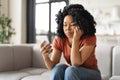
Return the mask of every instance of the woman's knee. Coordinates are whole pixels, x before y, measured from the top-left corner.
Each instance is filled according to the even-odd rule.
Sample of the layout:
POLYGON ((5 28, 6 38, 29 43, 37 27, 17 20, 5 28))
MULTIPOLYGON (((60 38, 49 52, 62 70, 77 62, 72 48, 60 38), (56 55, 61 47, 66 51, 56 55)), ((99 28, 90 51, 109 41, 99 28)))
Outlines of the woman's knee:
POLYGON ((77 77, 78 79, 77 74, 78 76, 77 72, 78 74, 77 69, 77 67, 73 66, 68 67, 65 71, 65 80, 72 80, 72 79, 76 80, 74 79, 78 80, 77 77))
POLYGON ((57 64, 52 70, 52 72, 57 74, 57 73, 61 74, 59 73, 64 72, 67 66, 64 64, 57 64))
POLYGON ((58 64, 52 69, 52 73, 51 78, 50 80, 63 80, 64 78, 64 76, 65 70, 67 66, 64 64, 58 64))
POLYGON ((101 78, 99 72, 96 70, 89 69, 82 67, 71 66, 69 67, 65 70, 65 80, 81 80, 79 79, 84 80, 101 80, 101 78), (98 74, 97 75, 97 73, 98 73, 98 74))

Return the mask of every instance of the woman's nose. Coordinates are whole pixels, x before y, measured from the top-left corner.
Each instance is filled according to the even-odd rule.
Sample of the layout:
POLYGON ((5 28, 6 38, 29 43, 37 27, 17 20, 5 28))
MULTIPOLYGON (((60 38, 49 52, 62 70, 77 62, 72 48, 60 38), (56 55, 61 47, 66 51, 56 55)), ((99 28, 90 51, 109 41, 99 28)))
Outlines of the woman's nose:
POLYGON ((67 29, 70 29, 70 25, 67 25, 67 29))

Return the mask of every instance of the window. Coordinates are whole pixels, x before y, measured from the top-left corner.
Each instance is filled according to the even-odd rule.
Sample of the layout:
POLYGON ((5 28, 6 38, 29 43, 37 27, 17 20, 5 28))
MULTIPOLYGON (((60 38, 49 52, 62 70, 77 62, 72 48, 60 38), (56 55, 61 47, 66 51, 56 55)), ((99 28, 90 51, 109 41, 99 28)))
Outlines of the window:
POLYGON ((52 38, 54 37, 56 33, 56 29, 57 25, 55 21, 56 16, 55 16, 61 8, 62 10, 64 6, 68 4, 68 1, 64 0, 36 0, 35 3, 35 39, 36 43, 40 43, 41 41, 45 40, 51 43, 52 42, 52 38))

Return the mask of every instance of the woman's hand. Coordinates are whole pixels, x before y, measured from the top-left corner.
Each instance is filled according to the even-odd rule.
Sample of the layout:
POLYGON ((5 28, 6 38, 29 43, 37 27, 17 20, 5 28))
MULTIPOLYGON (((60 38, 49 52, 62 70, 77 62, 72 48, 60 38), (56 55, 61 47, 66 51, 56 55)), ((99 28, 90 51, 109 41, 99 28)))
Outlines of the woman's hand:
POLYGON ((40 50, 42 54, 43 57, 48 57, 48 56, 52 51, 52 50, 51 46, 52 48, 51 44, 47 44, 46 41, 43 41, 40 46, 40 50))
POLYGON ((74 39, 75 41, 80 39, 83 34, 83 30, 80 29, 79 26, 75 26, 77 27, 74 29, 73 41, 74 39))
POLYGON ((43 57, 43 59, 47 68, 50 70, 53 68, 54 64, 50 58, 49 55, 52 51, 52 50, 51 46, 52 48, 51 44, 47 44, 46 41, 43 41, 40 46, 40 50, 43 57))

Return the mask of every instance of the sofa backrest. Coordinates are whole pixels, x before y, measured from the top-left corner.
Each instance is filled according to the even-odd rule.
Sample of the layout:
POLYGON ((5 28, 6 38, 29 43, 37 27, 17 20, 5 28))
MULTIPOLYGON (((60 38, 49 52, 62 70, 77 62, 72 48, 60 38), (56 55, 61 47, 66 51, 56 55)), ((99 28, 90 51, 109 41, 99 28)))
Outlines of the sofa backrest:
POLYGON ((96 57, 98 61, 98 68, 100 69, 102 77, 106 78, 107 79, 111 76, 112 72, 112 50, 113 46, 111 45, 97 45, 96 48, 96 54, 95 52, 96 56, 96 57))
MULTIPOLYGON (((41 67, 46 68, 41 54, 40 52, 40 48, 39 46, 41 45, 37 44, 31 45, 25 44, 27 45, 0 45, 0 72, 2 71, 17 70, 30 67, 41 67)), ((112 75, 112 50, 113 46, 107 45, 97 45, 96 50, 96 55, 98 62, 98 66, 101 72, 101 74, 109 77, 112 75)), ((118 65, 118 64, 120 60, 118 53, 120 52, 118 48, 120 48, 120 47, 116 47, 115 49, 114 47, 113 56, 113 75, 120 74, 119 68, 118 68, 120 65, 118 65)))
POLYGON ((120 46, 115 46, 113 49, 112 59, 113 57, 112 62, 112 74, 113 76, 117 76, 120 75, 120 46))
POLYGON ((14 67, 13 60, 13 51, 10 45, 9 46, 7 45, 0 45, 0 72, 3 71, 7 71, 14 70, 13 65, 14 67))
POLYGON ((22 45, 14 45, 12 46, 13 52, 13 54, 14 58, 13 56, 14 60, 13 58, 14 64, 14 69, 17 70, 30 67, 32 66, 32 57, 33 53, 32 55, 33 51, 33 46, 29 45, 24 45, 26 44, 22 45))
POLYGON ((13 45, 9 44, 5 45, 1 44, 3 45, 0 45, 0 72, 3 71, 8 71, 17 70, 30 67, 32 66, 32 56, 33 50, 32 45, 13 45))

